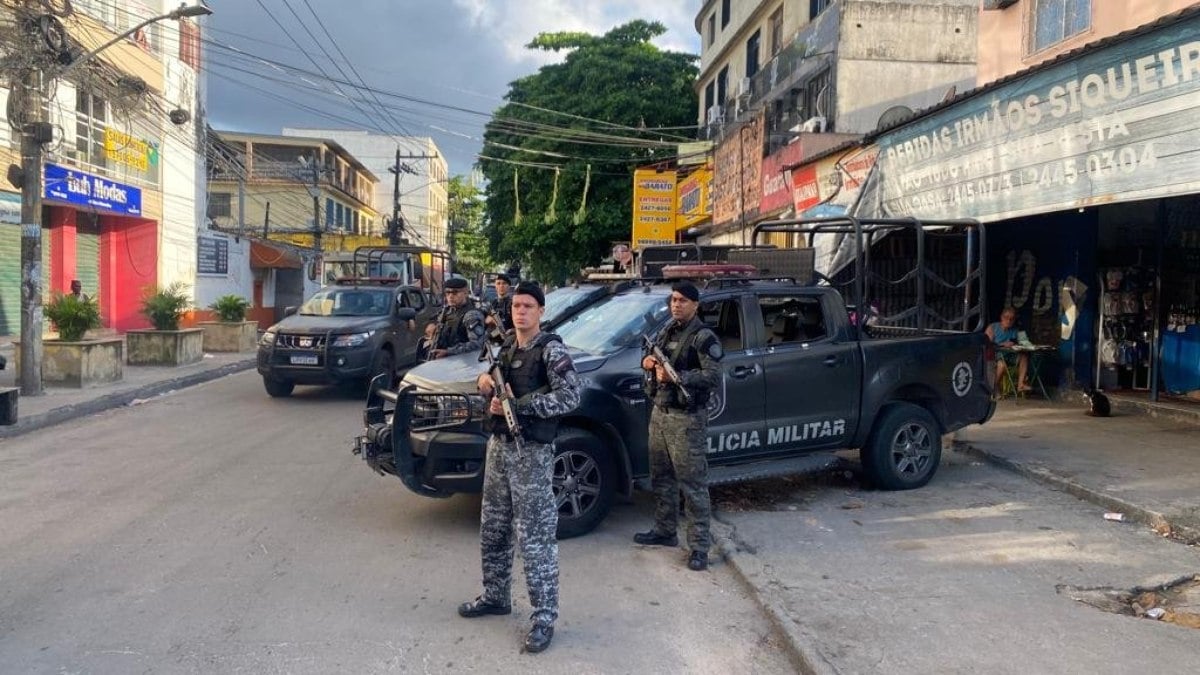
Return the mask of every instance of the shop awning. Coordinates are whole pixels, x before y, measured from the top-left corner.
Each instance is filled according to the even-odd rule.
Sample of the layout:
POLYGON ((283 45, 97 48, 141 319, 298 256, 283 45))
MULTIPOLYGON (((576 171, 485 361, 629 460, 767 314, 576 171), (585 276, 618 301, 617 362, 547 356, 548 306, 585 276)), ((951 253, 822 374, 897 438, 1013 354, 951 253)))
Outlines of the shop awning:
POLYGON ((289 248, 258 241, 252 241, 250 251, 250 267, 259 269, 270 268, 303 269, 303 262, 299 253, 289 248))

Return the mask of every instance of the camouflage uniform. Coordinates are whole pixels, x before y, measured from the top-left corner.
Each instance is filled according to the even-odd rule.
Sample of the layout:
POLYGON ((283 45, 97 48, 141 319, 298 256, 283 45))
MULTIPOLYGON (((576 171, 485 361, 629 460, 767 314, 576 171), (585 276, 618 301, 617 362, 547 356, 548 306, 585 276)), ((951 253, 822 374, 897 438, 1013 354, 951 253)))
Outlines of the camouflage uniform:
POLYGON ((481 544, 484 600, 499 605, 510 605, 515 531, 520 547, 535 624, 551 626, 558 616, 558 550, 556 538, 558 511, 552 488, 555 419, 578 407, 581 386, 580 380, 565 346, 554 335, 542 333, 526 348, 517 348, 513 336, 506 340, 499 360, 507 379, 532 350, 540 350, 541 356, 537 377, 545 382, 544 386, 522 393, 518 378, 510 381, 516 398, 516 411, 525 436, 521 450, 507 435, 503 417, 493 418, 493 432, 488 441, 481 518, 481 544))
POLYGON ((469 301, 458 307, 445 307, 438 326, 438 331, 433 349, 444 349, 451 355, 479 351, 487 333, 483 314, 469 301))
POLYGON ((510 294, 501 298, 499 297, 493 302, 491 308, 500 318, 502 324, 501 327, 502 331, 508 331, 513 329, 512 314, 512 295, 510 294))
POLYGON ((656 500, 654 532, 672 536, 677 532, 680 491, 685 496, 687 537, 690 550, 707 553, 711 545, 710 527, 711 507, 707 482, 707 411, 704 405, 710 393, 720 383, 721 373, 719 363, 724 354, 719 339, 696 317, 686 324, 673 321, 655 339, 678 372, 683 385, 691 394, 693 403, 688 408, 674 383, 657 383, 652 370, 647 373, 646 387, 653 404, 649 427, 649 450, 652 485, 656 500))

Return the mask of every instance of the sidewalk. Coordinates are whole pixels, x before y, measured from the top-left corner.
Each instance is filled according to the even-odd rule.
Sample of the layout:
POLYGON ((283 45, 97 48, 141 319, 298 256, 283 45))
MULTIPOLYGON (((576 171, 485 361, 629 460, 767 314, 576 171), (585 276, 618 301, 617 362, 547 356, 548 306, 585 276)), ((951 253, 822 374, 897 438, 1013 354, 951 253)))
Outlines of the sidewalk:
MULTIPOLYGON (((170 391, 194 385, 252 368, 255 364, 255 353, 206 353, 200 362, 180 367, 124 365, 124 380, 113 384, 83 389, 46 387, 42 396, 20 397, 18 405, 18 424, 11 426, 0 426, 0 439, 15 436, 73 419, 126 405, 170 391)), ((0 387, 16 387, 16 374, 13 368, 13 344, 4 342, 0 347, 0 353, 8 358, 8 367, 0 372, 0 387)))
POLYGON ((1083 402, 1007 401, 987 425, 966 429, 956 451, 944 451, 942 469, 927 488, 906 492, 865 491, 839 475, 796 484, 781 501, 746 511, 719 512, 718 542, 728 563, 786 638, 799 671, 813 673, 1026 672, 1099 673, 1191 671, 1200 648, 1200 631, 1101 611, 1067 598, 1066 586, 1127 588, 1162 584, 1200 573, 1200 425, 1195 416, 1150 417, 1118 410, 1111 419, 1086 417, 1083 402), (1103 520, 1108 511, 1122 512, 1128 523, 1103 520))

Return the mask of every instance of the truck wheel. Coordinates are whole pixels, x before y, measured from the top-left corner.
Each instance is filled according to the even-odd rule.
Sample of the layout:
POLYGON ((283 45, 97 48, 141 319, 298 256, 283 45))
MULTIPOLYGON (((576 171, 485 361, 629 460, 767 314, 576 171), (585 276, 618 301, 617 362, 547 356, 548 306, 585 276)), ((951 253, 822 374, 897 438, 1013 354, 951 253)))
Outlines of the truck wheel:
POLYGON ((615 494, 616 472, 611 455, 594 435, 581 430, 571 429, 562 433, 556 438, 552 480, 554 494, 558 508, 557 538, 565 539, 588 533, 600 523, 610 510, 615 494))
POLYGON ((282 380, 278 380, 268 377, 264 377, 263 382, 267 393, 272 397, 287 397, 291 396, 295 386, 294 382, 282 380))
POLYGON ((941 436, 939 426, 933 417, 925 408, 909 403, 895 403, 882 410, 870 437, 860 452, 864 472, 875 485, 884 490, 902 490, 922 487, 932 478, 940 462, 941 450, 941 436))
POLYGON ((387 389, 391 390, 395 389, 396 381, 396 373, 395 362, 391 351, 385 348, 379 351, 375 358, 370 374, 367 379, 368 384, 376 377, 381 374, 387 374, 387 389))

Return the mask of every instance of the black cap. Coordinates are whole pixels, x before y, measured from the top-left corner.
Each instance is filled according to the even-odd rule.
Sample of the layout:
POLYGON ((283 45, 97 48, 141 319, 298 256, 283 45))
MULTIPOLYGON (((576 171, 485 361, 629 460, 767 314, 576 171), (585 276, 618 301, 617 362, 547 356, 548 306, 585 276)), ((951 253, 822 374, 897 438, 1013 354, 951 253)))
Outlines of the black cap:
POLYGON ((512 282, 510 276, 507 274, 501 273, 496 276, 495 281, 502 281, 506 283, 511 284, 512 282))
POLYGON ((469 283, 464 279, 455 277, 446 280, 444 284, 444 289, 449 290, 467 289, 469 283))
POLYGON ((545 297, 543 292, 538 284, 531 282, 522 282, 517 284, 513 292, 513 296, 522 294, 531 296, 537 301, 538 305, 544 307, 545 303, 545 297))
POLYGON ((700 297, 699 291, 692 283, 684 281, 685 282, 678 282, 672 286, 672 291, 677 292, 693 302, 698 302, 700 297))

